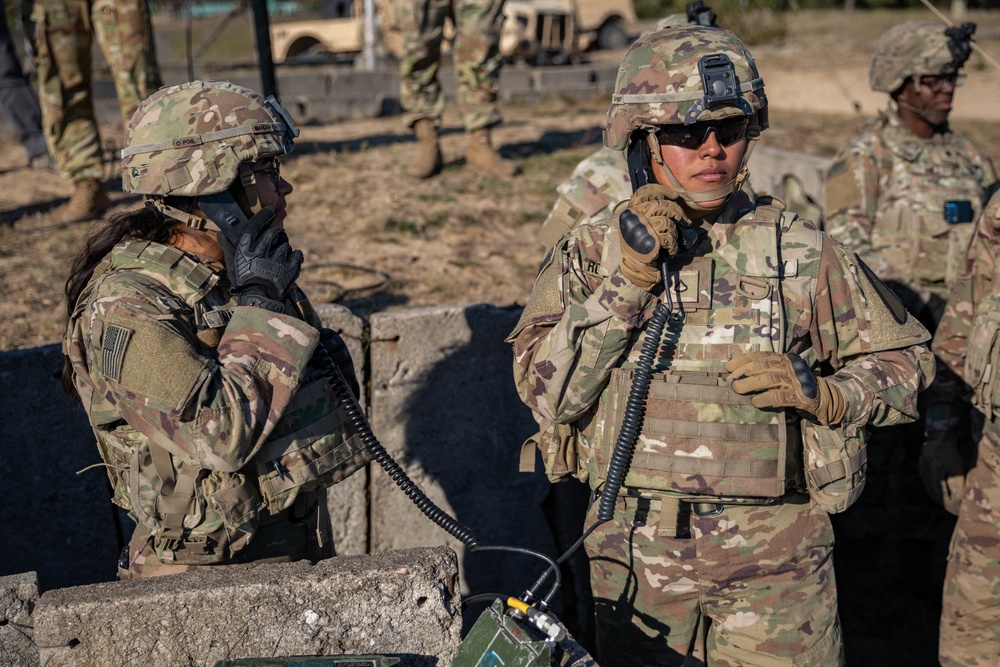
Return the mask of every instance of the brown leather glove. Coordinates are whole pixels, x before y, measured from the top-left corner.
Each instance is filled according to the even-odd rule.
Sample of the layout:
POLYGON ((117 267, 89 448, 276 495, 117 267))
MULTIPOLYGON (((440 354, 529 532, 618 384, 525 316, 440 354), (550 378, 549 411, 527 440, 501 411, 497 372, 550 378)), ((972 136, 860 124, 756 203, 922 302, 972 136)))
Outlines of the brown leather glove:
POLYGON ((950 431, 929 431, 921 451, 918 464, 920 475, 929 496, 953 515, 958 515, 964 491, 965 478, 963 465, 957 446, 957 435, 950 431))
POLYGON ((673 191, 655 184, 651 184, 638 189, 631 199, 629 205, 620 215, 618 221, 620 234, 622 257, 619 269, 632 283, 649 292, 660 280, 658 260, 662 248, 669 256, 676 255, 679 248, 677 222, 687 220, 679 204, 665 196, 673 191))
POLYGON ((758 408, 789 407, 801 410, 815 417, 820 424, 828 426, 841 424, 846 411, 846 402, 840 390, 822 378, 815 376, 804 360, 794 353, 783 354, 772 352, 749 352, 733 358, 724 366, 730 374, 733 390, 742 395, 752 395, 751 404, 758 408))

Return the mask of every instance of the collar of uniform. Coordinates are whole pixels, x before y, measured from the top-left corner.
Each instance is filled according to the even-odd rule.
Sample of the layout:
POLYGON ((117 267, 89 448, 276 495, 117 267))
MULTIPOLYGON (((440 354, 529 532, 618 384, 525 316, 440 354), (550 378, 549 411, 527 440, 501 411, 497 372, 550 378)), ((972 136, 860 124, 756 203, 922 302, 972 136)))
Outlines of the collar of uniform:
POLYGON ((137 270, 153 275, 183 298, 186 303, 192 307, 206 295, 220 281, 220 273, 214 268, 222 266, 218 261, 208 257, 183 251, 171 245, 125 238, 112 250, 109 271, 137 270))

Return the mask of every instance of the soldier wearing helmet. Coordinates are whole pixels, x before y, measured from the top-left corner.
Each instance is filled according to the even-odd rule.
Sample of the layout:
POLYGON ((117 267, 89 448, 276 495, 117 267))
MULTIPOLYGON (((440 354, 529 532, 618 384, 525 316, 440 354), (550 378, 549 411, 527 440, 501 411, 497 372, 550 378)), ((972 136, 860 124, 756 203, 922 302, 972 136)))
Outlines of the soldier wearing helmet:
MULTIPOLYGON (((614 210, 617 205, 628 200, 633 192, 623 153, 603 146, 578 164, 568 179, 557 185, 557 199, 537 234, 538 241, 547 248, 554 244, 565 232, 581 224, 601 219, 614 210)), ((717 27, 715 12, 701 0, 687 3, 686 12, 669 15, 655 22, 640 37, 672 26, 697 25, 717 27)))
POLYGON ((535 438, 551 478, 575 476, 602 494, 584 523, 597 615, 598 662, 603 665, 688 665, 703 637, 707 664, 731 666, 753 664, 843 664, 832 559, 833 537, 828 513, 845 510, 863 487, 866 426, 905 422, 916 417, 916 395, 934 375, 926 331, 862 261, 807 222, 762 199, 754 203, 742 191, 749 151, 768 125, 765 86, 751 54, 731 32, 702 26, 675 26, 648 34, 633 44, 621 64, 606 121, 605 146, 625 153, 634 191, 623 211, 567 233, 547 255, 520 321, 508 340, 513 344, 515 385, 544 428, 535 438), (616 442, 626 423, 638 430, 634 441, 616 442), (613 518, 601 518, 607 487, 613 518), (628 464, 615 464, 623 444, 628 464))
POLYGON ((964 139, 950 129, 948 121, 956 89, 966 80, 961 70, 970 54, 974 23, 949 28, 933 22, 907 21, 888 30, 877 42, 870 70, 870 88, 889 94, 889 106, 872 125, 866 127, 836 159, 828 172, 825 187, 826 231, 857 253, 898 292, 908 309, 933 331, 942 313, 947 286, 971 237, 972 222, 982 209, 985 189, 997 180, 992 163, 964 139))
POLYGON ((291 184, 280 176, 279 159, 292 149, 298 131, 278 101, 233 84, 197 81, 161 89, 142 103, 130 121, 122 157, 124 191, 145 195, 144 208, 115 215, 96 229, 73 264, 66 287, 69 322, 64 343, 64 386, 85 408, 114 491, 112 501, 128 512, 138 525, 118 564, 120 578, 145 577, 237 563, 323 558, 334 554, 324 490, 365 464, 370 455, 347 426, 343 400, 338 400, 333 386, 346 380, 357 394, 353 368, 341 338, 324 328, 295 283, 303 255, 291 249, 284 227, 291 184))
MULTIPOLYGON (((949 27, 934 22, 908 21, 890 28, 877 41, 870 68, 870 88, 888 94, 888 106, 835 159, 825 180, 825 231, 856 253, 884 279, 901 298, 908 311, 918 317, 933 334, 941 319, 949 286, 957 279, 973 230, 973 220, 981 213, 985 191, 997 178, 990 160, 948 126, 956 89, 966 80, 962 70, 970 54, 975 24, 949 27)), ((961 428, 960 414, 922 406, 920 422, 874 432, 869 463, 869 490, 858 509, 837 525, 839 543, 851 552, 848 535, 866 561, 875 550, 881 563, 895 562, 900 554, 925 561, 930 581, 940 581, 944 574, 943 552, 952 528, 962 494, 963 462, 954 446, 961 428)), ((895 568, 879 580, 886 589, 894 585, 895 568)), ((869 592, 865 599, 878 599, 869 592)))

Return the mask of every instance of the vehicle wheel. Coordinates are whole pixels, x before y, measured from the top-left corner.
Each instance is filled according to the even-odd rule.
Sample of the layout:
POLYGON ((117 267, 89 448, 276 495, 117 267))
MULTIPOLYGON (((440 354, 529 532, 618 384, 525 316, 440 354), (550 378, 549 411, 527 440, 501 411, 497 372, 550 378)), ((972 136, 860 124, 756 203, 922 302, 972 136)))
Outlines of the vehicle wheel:
POLYGON ((606 50, 611 50, 624 48, 629 45, 630 40, 621 21, 619 20, 613 20, 605 23, 599 30, 597 40, 597 45, 599 49, 606 50))

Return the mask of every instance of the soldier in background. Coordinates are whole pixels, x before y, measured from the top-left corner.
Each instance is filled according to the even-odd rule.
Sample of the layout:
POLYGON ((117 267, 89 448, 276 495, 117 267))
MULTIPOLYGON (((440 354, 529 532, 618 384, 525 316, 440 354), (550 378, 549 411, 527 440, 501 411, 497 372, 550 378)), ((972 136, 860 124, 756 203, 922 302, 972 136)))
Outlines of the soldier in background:
POLYGON ((37 27, 37 70, 44 133, 50 150, 60 170, 73 182, 74 191, 63 214, 63 222, 75 222, 95 218, 110 204, 102 188, 103 172, 100 137, 94 109, 92 89, 92 33, 96 38, 111 70, 123 120, 126 124, 140 102, 162 85, 156 59, 151 22, 146 0, 35 0, 33 19, 37 27))
POLYGON ((416 133, 417 153, 406 169, 407 174, 416 178, 429 178, 441 171, 443 160, 438 140, 438 132, 445 103, 444 94, 438 79, 445 22, 449 17, 457 30, 452 46, 457 99, 469 141, 466 157, 466 165, 495 176, 510 177, 519 171, 514 163, 501 157, 492 144, 491 128, 503 121, 496 102, 502 57, 499 51, 499 40, 505 0, 396 0, 397 21, 402 30, 404 46, 400 64, 401 96, 405 125, 416 133))
POLYGON ((920 458, 929 485, 939 486, 942 475, 955 478, 961 492, 955 500, 960 505, 946 573, 940 629, 939 657, 942 667, 975 667, 996 664, 1000 649, 1000 456, 1000 373, 995 372, 1000 362, 1000 343, 997 336, 1000 313, 1000 194, 994 194, 978 221, 966 261, 965 272, 954 285, 933 342, 939 374, 927 395, 930 408, 942 424, 957 423, 968 410, 970 401, 984 415, 975 466, 964 479, 960 442, 963 433, 956 427, 936 433, 937 444, 920 458))
POLYGON ((233 84, 196 81, 162 89, 142 103, 129 124, 122 159, 124 191, 145 195, 145 208, 112 216, 97 227, 74 262, 66 288, 69 322, 64 344, 63 386, 86 410, 114 492, 112 502, 128 511, 138 525, 118 564, 120 578, 149 577, 224 565, 326 558, 334 554, 324 490, 365 465, 371 456, 351 428, 345 408, 348 388, 357 396, 357 384, 346 346, 336 333, 322 328, 318 317, 294 282, 304 257, 291 249, 284 229, 291 184, 280 176, 279 158, 292 149, 298 133, 286 111, 274 100, 233 84), (218 231, 238 227, 232 237, 218 231), (340 391, 330 382, 341 376, 340 391))
POLYGON ((41 113, 37 99, 18 59, 11 34, 8 27, 6 12, 0 12, 0 105, 15 131, 26 153, 28 166, 32 168, 47 168, 51 166, 51 161, 41 127, 41 113))
POLYGON ((538 441, 544 460, 570 464, 561 470, 604 490, 619 433, 627 419, 640 427, 620 493, 610 499, 613 519, 599 523, 597 502, 584 523, 597 615, 598 662, 603 665, 688 665, 703 633, 710 665, 804 664, 830 666, 844 664, 832 560, 833 538, 828 512, 843 511, 863 486, 865 427, 916 419, 916 396, 935 372, 926 331, 869 268, 809 222, 741 193, 750 150, 767 124, 767 97, 752 56, 731 32, 715 28, 682 25, 647 35, 632 45, 620 66, 604 135, 607 148, 625 151, 636 190, 618 218, 582 225, 563 237, 547 256, 519 323, 512 334, 515 383, 521 397, 544 423, 538 441), (639 408, 623 408, 645 360, 652 361, 650 387, 639 408), (666 309, 670 314, 660 336, 654 324, 666 309))
MULTIPOLYGON (((901 298, 906 306, 933 333, 942 315, 948 286, 955 280, 987 187, 997 179, 989 159, 948 126, 956 89, 966 80, 961 70, 970 55, 974 23, 949 28, 934 22, 906 21, 885 32, 877 42, 870 69, 870 88, 889 95, 889 106, 836 157, 825 180, 825 229, 874 269, 901 298)), ((835 522, 840 553, 865 562, 880 562, 879 589, 850 588, 887 621, 895 618, 895 607, 882 601, 898 599, 891 587, 936 598, 944 573, 944 550, 955 520, 928 499, 917 471, 925 428, 922 422, 872 432, 867 489, 855 509, 835 522), (902 573, 913 568, 927 574, 918 587, 902 573)), ((931 497, 953 514, 957 512, 962 480, 950 468, 933 471, 939 482, 929 486, 931 497)), ((951 426, 931 411, 920 409, 930 434, 923 448, 934 450, 951 426)), ((944 460, 936 455, 927 462, 944 460)))

